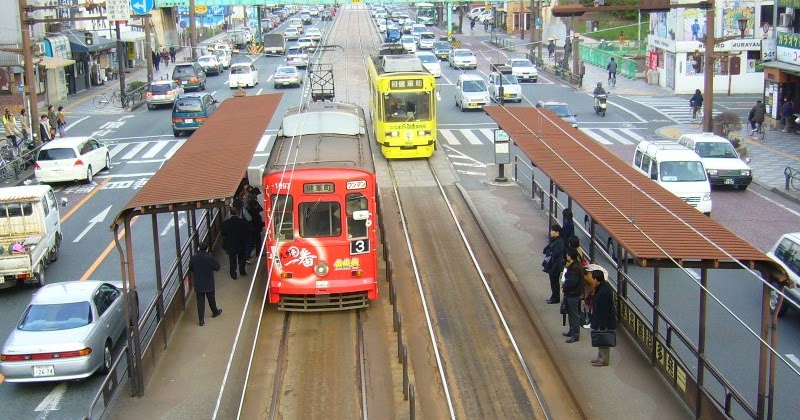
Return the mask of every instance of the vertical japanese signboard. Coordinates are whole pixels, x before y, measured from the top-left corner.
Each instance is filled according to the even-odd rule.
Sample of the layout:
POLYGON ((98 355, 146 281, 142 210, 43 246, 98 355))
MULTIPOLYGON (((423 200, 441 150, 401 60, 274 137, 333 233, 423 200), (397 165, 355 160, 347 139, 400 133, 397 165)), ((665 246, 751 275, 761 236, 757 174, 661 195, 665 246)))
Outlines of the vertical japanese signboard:
POLYGON ((129 21, 130 17, 130 0, 106 0, 107 16, 107 20, 111 22, 122 21, 129 21))

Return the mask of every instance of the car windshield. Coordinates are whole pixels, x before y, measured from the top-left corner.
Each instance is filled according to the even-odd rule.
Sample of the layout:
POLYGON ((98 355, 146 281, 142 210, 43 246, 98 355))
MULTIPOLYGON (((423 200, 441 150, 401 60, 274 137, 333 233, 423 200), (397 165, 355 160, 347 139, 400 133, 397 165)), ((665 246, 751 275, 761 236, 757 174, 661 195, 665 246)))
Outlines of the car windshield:
POLYGON ((175 108, 175 112, 198 112, 202 111, 202 104, 199 98, 180 98, 176 101, 175 108))
POLYGON ((29 305, 18 327, 22 331, 31 331, 35 332, 46 331, 55 331, 71 329, 81 327, 90 324, 92 320, 91 308, 88 302, 74 302, 75 303, 29 305))
POLYGON ((422 63, 438 63, 439 61, 436 57, 431 54, 420 54, 418 56, 422 63))
POLYGON ((486 91, 486 87, 484 81, 472 80, 468 80, 463 83, 463 92, 482 92, 486 91))
POLYGON ((200 57, 199 59, 198 57, 198 62, 208 63, 212 63, 216 62, 216 57, 200 57))
POLYGON ((298 47, 292 47, 288 49, 287 55, 302 55, 306 54, 305 49, 298 47))
POLYGON ((230 70, 232 75, 233 74, 242 74, 249 73, 250 71, 250 67, 248 66, 232 66, 230 70))
POLYGON ((659 165, 661 181, 668 182, 697 182, 706 180, 706 173, 701 163, 697 161, 671 161, 667 162, 661 162, 659 165))
POLYGON ((560 117, 572 117, 573 115, 567 106, 568 105, 560 104, 555 104, 551 105, 546 105, 545 107, 553 112, 560 117))
POLYGON ((167 84, 151 84, 149 88, 149 92, 156 94, 163 94, 168 92, 172 90, 172 86, 167 84))
POLYGON ((440 41, 438 41, 433 44, 434 49, 444 49, 449 50, 450 46, 449 43, 440 41))
POLYGON ((503 75, 503 84, 518 84, 518 80, 517 80, 516 76, 512 75, 503 75))
POLYGON ((511 66, 514 67, 533 67, 532 63, 528 60, 512 60, 511 62, 511 66))
POLYGON ((42 149, 39 153, 37 160, 40 161, 53 160, 72 159, 76 158, 76 152, 71 148, 53 148, 49 149, 42 149))
POLYGON ((735 151, 730 142, 698 142, 695 146, 695 151, 700 157, 709 158, 738 158, 735 151))
POLYGON ((195 73, 194 68, 191 66, 175 66, 173 75, 194 75, 195 73))
POLYGON ((420 39, 429 40, 435 39, 435 35, 431 33, 423 33, 421 34, 420 35, 420 39))
POLYGON ((415 43, 415 42, 413 38, 409 38, 405 37, 400 39, 402 43, 407 43, 412 44, 410 43, 415 43))

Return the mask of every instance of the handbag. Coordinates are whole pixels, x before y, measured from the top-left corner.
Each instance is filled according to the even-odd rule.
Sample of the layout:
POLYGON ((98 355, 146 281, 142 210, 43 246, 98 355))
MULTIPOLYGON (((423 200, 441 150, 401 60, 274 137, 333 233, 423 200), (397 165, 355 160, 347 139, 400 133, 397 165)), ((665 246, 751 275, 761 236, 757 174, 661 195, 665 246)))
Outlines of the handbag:
POLYGON ((552 266, 552 255, 546 255, 543 260, 542 263, 542 267, 544 272, 548 272, 551 270, 552 266))
POLYGON ((616 334, 615 330, 592 330, 590 336, 591 334, 591 347, 616 347, 616 334))

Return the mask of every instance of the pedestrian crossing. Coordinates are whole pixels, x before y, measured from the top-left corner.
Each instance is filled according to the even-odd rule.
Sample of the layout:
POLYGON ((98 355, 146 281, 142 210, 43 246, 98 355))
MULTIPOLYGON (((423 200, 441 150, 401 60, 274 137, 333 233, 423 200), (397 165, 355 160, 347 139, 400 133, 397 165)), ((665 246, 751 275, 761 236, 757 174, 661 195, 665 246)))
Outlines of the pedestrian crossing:
MULTIPOLYGON (((118 139, 108 140, 104 141, 109 149, 109 154, 112 160, 116 163, 158 163, 163 162, 169 159, 185 144, 188 139, 184 138, 157 137, 151 140, 135 141, 121 141, 118 139)), ((267 148, 276 134, 266 133, 262 138, 256 148, 254 155, 256 156, 269 154, 267 148)))
MULTIPOLYGON (((624 98, 650 108, 664 115, 670 120, 678 124, 686 124, 699 123, 692 120, 692 110, 689 105, 688 99, 676 97, 652 97, 628 96, 624 98)), ((714 116, 718 115, 720 111, 713 111, 714 116)))
MULTIPOLYGON (((646 128, 628 127, 629 128, 581 128, 579 129, 597 142, 604 145, 620 144, 625 145, 636 145, 647 136, 645 133, 646 128)), ((440 143, 451 146, 478 145, 490 145, 494 143, 494 129, 490 128, 485 128, 481 129, 442 129, 438 130, 440 143)))

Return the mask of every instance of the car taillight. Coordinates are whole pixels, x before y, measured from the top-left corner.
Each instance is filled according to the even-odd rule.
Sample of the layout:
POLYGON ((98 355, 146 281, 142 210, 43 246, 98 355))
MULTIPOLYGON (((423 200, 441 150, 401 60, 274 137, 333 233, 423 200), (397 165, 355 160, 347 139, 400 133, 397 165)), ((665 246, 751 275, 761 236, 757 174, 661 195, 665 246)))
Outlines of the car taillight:
POLYGON ((199 118, 195 118, 195 122, 196 122, 200 124, 205 123, 203 122, 207 119, 204 117, 197 117, 199 118))
POLYGON ((92 348, 85 348, 80 350, 74 351, 47 353, 25 354, 16 355, 4 354, 0 355, 0 361, 9 362, 35 360, 46 360, 61 359, 77 357, 82 357, 90 355, 92 352, 92 348))
POLYGON ((74 166, 83 166, 84 164, 81 159, 77 159, 74 164, 74 166))
POLYGON ((173 125, 174 124, 179 124, 183 122, 183 119, 181 118, 172 118, 173 125))
POLYGON ((153 96, 152 92, 148 92, 145 94, 147 95, 145 96, 149 98, 153 96))
POLYGON ((193 77, 189 80, 193 83, 197 83, 198 81, 199 80, 195 77, 193 77))

